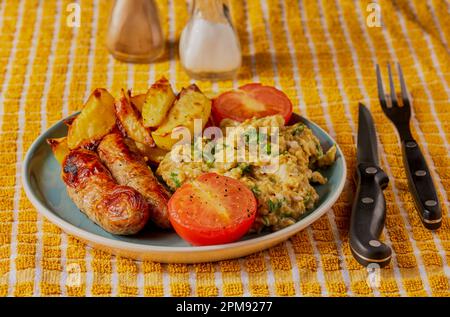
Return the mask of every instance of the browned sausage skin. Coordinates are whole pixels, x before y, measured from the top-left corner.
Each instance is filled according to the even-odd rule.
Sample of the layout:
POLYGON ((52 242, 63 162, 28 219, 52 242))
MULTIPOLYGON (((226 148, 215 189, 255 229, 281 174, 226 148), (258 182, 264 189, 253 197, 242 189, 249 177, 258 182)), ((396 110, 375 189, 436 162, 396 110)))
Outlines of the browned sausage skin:
POLYGON ((114 180, 109 172, 101 162, 99 158, 94 152, 83 149, 77 149, 71 151, 65 158, 62 164, 62 178, 66 185, 68 194, 80 210, 86 214, 93 221, 107 231, 114 234, 123 235, 135 234, 143 228, 148 220, 149 214, 148 204, 143 196, 131 187, 118 185, 114 180))
POLYGON ((171 228, 168 215, 167 204, 170 197, 168 192, 158 181, 151 170, 147 165, 144 158, 136 152, 131 150, 125 142, 124 138, 118 133, 112 133, 105 136, 100 143, 97 150, 101 160, 110 171, 114 178, 119 184, 129 186, 140 192, 146 199, 150 207, 150 219, 157 225, 162 228, 171 228))

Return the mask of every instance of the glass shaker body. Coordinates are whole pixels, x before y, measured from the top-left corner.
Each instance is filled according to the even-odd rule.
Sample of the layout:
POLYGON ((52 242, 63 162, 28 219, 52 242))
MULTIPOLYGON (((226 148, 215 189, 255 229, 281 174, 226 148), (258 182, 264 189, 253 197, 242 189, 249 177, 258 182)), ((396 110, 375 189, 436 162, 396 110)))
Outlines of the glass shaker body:
POLYGON ((137 63, 148 63, 155 60, 163 54, 165 45, 164 38, 159 19, 157 6, 153 0, 115 0, 109 22, 109 26, 107 36, 107 47, 111 54, 116 58, 123 61, 137 63))
POLYGON ((242 59, 241 49, 239 39, 230 19, 228 6, 226 1, 222 0, 194 0, 193 5, 191 18, 181 34, 179 48, 180 60, 183 67, 191 78, 203 80, 218 80, 229 79, 234 77, 241 65, 242 59))

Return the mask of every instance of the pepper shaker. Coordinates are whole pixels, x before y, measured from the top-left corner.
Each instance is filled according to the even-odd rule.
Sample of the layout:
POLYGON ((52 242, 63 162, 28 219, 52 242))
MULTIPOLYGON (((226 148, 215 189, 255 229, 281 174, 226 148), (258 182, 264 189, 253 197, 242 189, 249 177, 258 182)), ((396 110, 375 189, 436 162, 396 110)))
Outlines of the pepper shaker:
POLYGON ((137 63, 148 63, 155 60, 163 54, 164 50, 164 38, 160 23, 156 3, 152 0, 115 0, 109 22, 109 26, 107 36, 107 47, 111 54, 116 58, 123 61, 137 63))

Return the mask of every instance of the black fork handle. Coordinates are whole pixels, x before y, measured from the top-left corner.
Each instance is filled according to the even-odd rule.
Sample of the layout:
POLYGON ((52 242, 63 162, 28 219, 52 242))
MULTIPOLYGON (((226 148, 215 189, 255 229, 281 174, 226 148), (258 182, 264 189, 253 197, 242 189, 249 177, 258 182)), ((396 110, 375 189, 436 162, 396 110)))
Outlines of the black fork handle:
POLYGON ((407 176, 409 189, 413 197, 415 206, 418 212, 422 222, 425 227, 432 230, 438 229, 441 225, 442 219, 442 214, 437 195, 436 190, 425 159, 417 143, 414 139, 402 140, 402 148, 403 160, 407 176))

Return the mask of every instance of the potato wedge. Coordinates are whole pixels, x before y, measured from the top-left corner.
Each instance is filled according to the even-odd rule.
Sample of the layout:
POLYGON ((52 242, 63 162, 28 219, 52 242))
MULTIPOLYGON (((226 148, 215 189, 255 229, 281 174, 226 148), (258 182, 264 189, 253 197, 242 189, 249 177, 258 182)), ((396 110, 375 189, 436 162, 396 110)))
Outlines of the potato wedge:
POLYGON ((55 157, 57 161, 61 164, 65 157, 70 151, 67 142, 67 137, 60 137, 62 138, 58 138, 50 139, 52 138, 47 139, 47 142, 50 146, 55 157))
POLYGON ((141 114, 142 112, 143 106, 146 98, 146 94, 144 93, 145 94, 141 94, 133 96, 130 99, 131 102, 141 114))
POLYGON ((69 149, 73 149, 82 146, 88 146, 93 144, 111 131, 115 125, 116 121, 114 110, 114 99, 106 89, 99 88, 94 90, 88 99, 81 112, 72 122, 68 131, 67 142, 69 149))
POLYGON ((151 135, 150 131, 144 127, 139 113, 132 104, 128 95, 122 90, 122 98, 114 103, 116 115, 118 120, 117 124, 122 133, 133 140, 147 145, 153 147, 155 144, 151 135))
POLYGON ((144 104, 142 110, 142 114, 143 122, 145 127, 155 127, 159 126, 164 119, 168 111, 172 105, 175 99, 175 95, 169 82, 166 78, 162 77, 162 78, 155 82, 150 88, 147 92, 144 104))
POLYGON ((154 141, 159 148, 169 151, 178 140, 171 138, 172 131, 176 128, 182 126, 188 128, 193 136, 194 128, 194 119, 202 119, 202 129, 205 126, 209 118, 211 111, 211 100, 204 95, 198 88, 196 85, 192 85, 187 88, 183 88, 173 106, 169 111, 167 116, 161 125, 152 134, 154 141))
POLYGON ((162 149, 155 146, 156 147, 149 147, 148 145, 137 142, 126 137, 125 141, 126 143, 132 151, 135 151, 143 156, 147 162, 155 164, 159 164, 163 159, 168 152, 168 151, 162 149))

